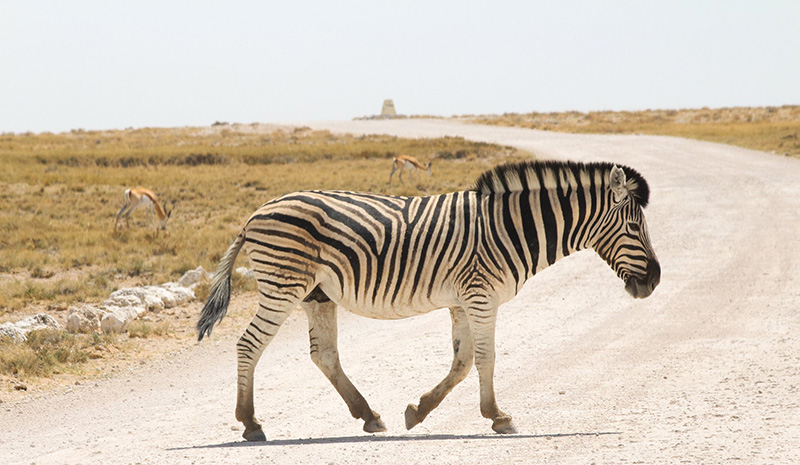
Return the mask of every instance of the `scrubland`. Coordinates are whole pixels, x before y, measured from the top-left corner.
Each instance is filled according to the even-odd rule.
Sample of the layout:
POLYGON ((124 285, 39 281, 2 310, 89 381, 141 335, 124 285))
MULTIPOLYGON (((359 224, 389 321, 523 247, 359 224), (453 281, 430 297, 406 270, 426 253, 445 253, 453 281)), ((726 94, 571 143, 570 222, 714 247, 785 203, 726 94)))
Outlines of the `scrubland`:
MULTIPOLYGON (((264 202, 283 194, 302 189, 333 189, 380 192, 398 195, 425 195, 469 188, 482 171, 497 163, 531 156, 510 148, 452 138, 421 140, 381 136, 347 136, 301 128, 280 128, 272 126, 218 124, 207 128, 139 129, 104 131, 77 130, 60 134, 2 134, 0 140, 0 323, 44 310, 63 322, 69 305, 76 302, 100 302, 119 287, 154 284, 177 280, 183 273, 198 266, 212 270, 249 215, 264 202), (130 228, 115 228, 115 217, 123 203, 123 190, 140 185, 152 189, 161 200, 176 204, 165 231, 157 231, 147 223, 144 208, 131 214, 130 228), (420 172, 401 183, 396 172, 392 186, 388 185, 393 155, 410 154, 425 163, 433 160, 433 177, 420 172)), ((50 335, 33 340, 34 348, 19 348, 25 357, 44 353, 45 360, 28 361, 23 370, 16 355, 11 362, 0 357, 4 371, 48 375, 47 358, 67 362, 87 360, 97 345, 107 348, 120 341, 50 335)), ((133 326, 130 337, 148 337, 171 334, 169 328, 160 322, 133 326)), ((10 347, 0 347, 8 359, 10 347)))
POLYGON ((424 195, 468 188, 480 172, 494 164, 523 155, 512 149, 453 138, 414 140, 383 136, 342 136, 306 129, 281 129, 263 133, 250 126, 217 125, 211 128, 157 129, 106 131, 73 131, 69 133, 4 135, 0 137, 0 202, 0 322, 7 320, 9 314, 40 303, 63 309, 70 302, 101 300, 120 285, 152 284, 177 279, 183 273, 200 265, 211 270, 250 213, 263 203, 282 194, 303 189, 335 189, 380 192, 401 195, 424 195), (176 203, 165 232, 148 226, 144 208, 131 214, 131 228, 115 227, 115 216, 123 203, 123 190, 140 185, 155 190, 160 200, 176 203), (418 173, 411 182, 400 183, 396 173, 391 187, 387 184, 394 154, 410 154, 425 162, 433 160, 433 177, 418 173))
POLYGON ((785 105, 778 107, 740 107, 711 109, 707 108, 697 109, 630 111, 615 111, 536 113, 469 116, 463 116, 458 119, 484 124, 521 127, 559 132, 582 133, 645 134, 675 136, 722 143, 794 157, 800 157, 800 105, 785 105))
MULTIPOLYGON (((45 310, 63 323, 70 303, 101 301, 119 287, 154 284, 175 280, 186 271, 201 266, 211 271, 250 213, 266 201, 286 193, 304 189, 336 189, 379 192, 397 195, 427 195, 469 188, 480 173, 498 163, 532 157, 511 147, 471 142, 461 138, 406 139, 389 136, 349 136, 302 128, 217 123, 211 127, 93 131, 76 130, 59 134, 0 134, 0 323, 45 310), (153 189, 161 200, 176 204, 166 231, 155 231, 146 221, 145 211, 133 212, 130 228, 115 228, 115 216, 123 202, 123 190, 139 185, 153 189), (388 185, 392 156, 405 153, 433 163, 433 177, 421 173, 401 184, 396 173, 393 185, 388 185)), ((457 117, 461 121, 579 133, 640 133, 678 136, 725 143, 796 157, 800 156, 800 106, 646 111, 641 112, 539 113, 457 117)), ((23 379, 79 370, 85 362, 109 356, 118 361, 139 350, 139 339, 189 336, 195 316, 179 308, 149 321, 138 321, 121 337, 43 332, 21 346, 0 340, 0 379, 23 379)), ((235 288, 252 289, 252 284, 240 279, 235 288)), ((196 289, 201 300, 207 284, 196 289)))

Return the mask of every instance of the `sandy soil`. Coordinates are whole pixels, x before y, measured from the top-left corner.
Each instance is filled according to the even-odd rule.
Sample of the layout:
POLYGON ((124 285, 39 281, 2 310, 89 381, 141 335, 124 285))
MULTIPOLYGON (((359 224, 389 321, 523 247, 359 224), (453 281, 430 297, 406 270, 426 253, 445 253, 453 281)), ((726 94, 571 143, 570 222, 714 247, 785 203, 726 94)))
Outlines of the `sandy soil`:
POLYGON ((665 137, 572 135, 421 120, 316 123, 303 125, 340 131, 426 137, 452 135, 513 145, 535 152, 540 157, 617 161, 635 167, 648 179, 652 192, 647 215, 652 241, 662 265, 662 284, 648 300, 631 300, 611 270, 589 250, 565 259, 533 279, 499 314, 496 386, 500 407, 515 417, 519 435, 496 436, 479 413, 476 370, 421 424, 408 433, 403 426, 404 407, 437 383, 450 366, 449 319, 445 310, 402 321, 373 321, 343 313, 340 317, 340 345, 344 368, 389 427, 388 433, 367 435, 308 357, 305 316, 294 313, 265 354, 256 376, 256 411, 270 440, 265 443, 242 443, 240 425, 234 420, 235 386, 234 341, 254 303, 249 297, 233 300, 232 313, 211 339, 170 352, 166 358, 131 367, 110 378, 0 404, 0 462, 28 464, 117 463, 319 463, 323 464, 496 463, 796 463, 800 426, 800 162, 728 146, 665 137))

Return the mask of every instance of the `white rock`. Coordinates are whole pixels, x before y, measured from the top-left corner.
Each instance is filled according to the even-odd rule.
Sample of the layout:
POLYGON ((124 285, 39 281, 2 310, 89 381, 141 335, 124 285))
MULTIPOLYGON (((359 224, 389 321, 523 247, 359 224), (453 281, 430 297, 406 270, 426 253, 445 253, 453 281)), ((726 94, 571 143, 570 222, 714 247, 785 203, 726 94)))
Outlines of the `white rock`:
POLYGON ((246 278, 255 278, 255 275, 253 271, 245 267, 239 267, 234 270, 235 273, 242 276, 246 278))
POLYGON ((165 289, 171 293, 172 304, 167 305, 167 308, 182 305, 191 301, 196 298, 193 288, 184 286, 177 283, 169 282, 159 286, 164 289, 165 289))
POLYGON ((123 288, 116 291, 112 292, 108 299, 102 303, 100 307, 106 312, 100 319, 100 326, 102 331, 107 333, 112 332, 120 332, 125 330, 130 321, 147 312, 147 304, 146 291, 141 287, 136 288, 123 288))
POLYGON ((8 339, 14 342, 22 342, 25 340, 23 334, 9 322, 8 323, 0 324, 0 339, 8 339))
POLYGON ((147 311, 155 312, 159 312, 166 308, 169 308, 175 306, 174 294, 160 286, 147 286, 142 288, 142 295, 147 311))
MULTIPOLYGON (((83 305, 71 307, 67 319, 67 329, 74 332, 91 332, 99 327, 104 333, 125 331, 131 321, 149 312, 159 312, 165 309, 185 304, 196 298, 193 287, 210 276, 201 266, 186 273, 178 283, 170 282, 157 286, 148 286, 119 289, 111 293, 103 303, 97 306, 83 305)), ((12 337, 18 337, 14 331, 12 337)))
POLYGON ((101 319, 100 324, 101 330, 105 333, 113 333, 122 332, 126 330, 129 323, 132 319, 126 314, 119 312, 109 312, 101 319))
POLYGON ((149 311, 154 312, 184 304, 194 299, 195 295, 193 289, 171 282, 158 286, 148 286, 132 288, 125 288, 114 292, 100 307, 108 313, 101 317, 100 326, 104 332, 120 332, 126 330, 131 320, 141 316, 149 311))
POLYGON ((0 337, 9 337, 16 343, 27 341, 27 334, 31 331, 43 329, 53 329, 58 330, 60 326, 57 321, 48 315, 43 313, 27 317, 14 323, 8 322, 0 325, 0 337))
POLYGON ((193 287, 207 279, 210 279, 211 274, 205 271, 202 266, 200 266, 193 270, 188 271, 182 276, 178 282, 179 285, 183 287, 193 288, 193 287))
POLYGON ((145 304, 144 291, 140 288, 123 288, 111 293, 108 299, 103 303, 102 307, 117 307, 121 308, 136 307, 140 307, 142 313, 146 309, 145 304))
POLYGON ((0 338, 7 338, 16 343, 24 342, 26 339, 25 333, 24 333, 11 322, 0 324, 0 338))
POLYGON ((104 311, 92 305, 83 305, 70 306, 67 318, 66 329, 71 332, 87 333, 92 332, 100 328, 100 320, 105 313, 104 311))

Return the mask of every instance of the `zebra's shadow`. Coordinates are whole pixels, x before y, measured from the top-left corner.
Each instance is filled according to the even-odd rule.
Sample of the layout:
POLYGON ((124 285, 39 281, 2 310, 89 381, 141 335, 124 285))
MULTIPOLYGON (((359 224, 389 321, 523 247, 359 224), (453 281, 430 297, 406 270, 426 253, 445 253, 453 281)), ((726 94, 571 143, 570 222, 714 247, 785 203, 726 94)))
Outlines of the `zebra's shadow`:
POLYGON ((564 438, 592 436, 621 435, 621 432, 578 432, 576 433, 562 433, 529 435, 519 434, 504 435, 496 434, 454 434, 398 435, 368 435, 308 438, 280 439, 268 440, 264 442, 253 442, 241 441, 185 447, 179 447, 167 449, 172 451, 202 449, 253 447, 300 445, 313 445, 363 443, 400 442, 429 441, 478 440, 500 441, 505 440, 564 438))

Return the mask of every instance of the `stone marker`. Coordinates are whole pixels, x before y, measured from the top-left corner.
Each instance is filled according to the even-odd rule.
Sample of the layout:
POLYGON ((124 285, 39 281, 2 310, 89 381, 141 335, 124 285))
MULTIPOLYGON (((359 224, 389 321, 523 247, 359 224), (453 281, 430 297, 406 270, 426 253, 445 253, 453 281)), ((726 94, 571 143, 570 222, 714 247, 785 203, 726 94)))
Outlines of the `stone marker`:
POLYGON ((386 99, 383 103, 381 114, 381 117, 392 118, 397 116, 396 110, 392 99, 386 99))

